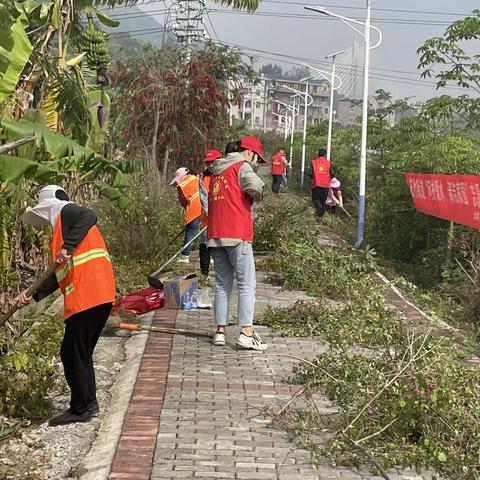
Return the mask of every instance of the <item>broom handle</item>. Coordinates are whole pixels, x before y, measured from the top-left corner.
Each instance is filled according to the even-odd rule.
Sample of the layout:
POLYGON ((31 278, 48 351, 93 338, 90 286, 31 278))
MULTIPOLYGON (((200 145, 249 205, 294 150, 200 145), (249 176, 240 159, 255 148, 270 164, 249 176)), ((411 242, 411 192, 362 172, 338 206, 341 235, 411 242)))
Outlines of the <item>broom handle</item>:
MULTIPOLYGON (((32 284, 25 292, 26 296, 30 297, 34 295, 41 286, 55 271, 58 265, 57 263, 52 263, 42 275, 36 280, 32 284)), ((0 318, 0 327, 4 325, 21 307, 17 301, 10 309, 7 313, 0 318)))
POLYGON ((119 328, 124 330, 137 331, 149 331, 163 333, 178 334, 207 337, 212 337, 212 333, 203 332, 192 330, 178 328, 158 327, 153 327, 141 326, 137 324, 125 323, 120 323, 119 328))

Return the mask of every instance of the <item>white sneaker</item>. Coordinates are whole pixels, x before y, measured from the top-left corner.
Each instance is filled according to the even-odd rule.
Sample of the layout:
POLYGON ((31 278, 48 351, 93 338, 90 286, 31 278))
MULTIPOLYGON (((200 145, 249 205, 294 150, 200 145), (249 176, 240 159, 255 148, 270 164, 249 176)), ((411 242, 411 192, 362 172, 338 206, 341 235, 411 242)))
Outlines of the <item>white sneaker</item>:
POLYGON ((264 351, 268 348, 267 344, 263 342, 259 334, 254 332, 252 336, 248 336, 241 332, 236 344, 238 348, 260 351, 264 351))
POLYGON ((226 342, 226 336, 224 332, 216 332, 213 338, 212 343, 215 346, 225 346, 226 342))
POLYGON ((182 255, 175 261, 178 263, 188 263, 190 262, 189 257, 190 256, 182 255))

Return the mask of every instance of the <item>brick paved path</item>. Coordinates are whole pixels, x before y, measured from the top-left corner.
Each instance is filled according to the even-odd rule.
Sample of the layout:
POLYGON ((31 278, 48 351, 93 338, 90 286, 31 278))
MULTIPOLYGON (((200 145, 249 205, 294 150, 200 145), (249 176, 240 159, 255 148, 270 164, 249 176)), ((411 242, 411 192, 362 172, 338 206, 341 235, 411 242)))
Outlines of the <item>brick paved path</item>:
MULTIPOLYGON (((296 360, 286 355, 312 359, 326 347, 318 342, 304 338, 283 338, 264 327, 258 328, 269 347, 266 353, 238 351, 233 347, 239 331, 236 327, 229 327, 227 341, 232 343, 224 348, 213 347, 207 338, 150 334, 109 478, 115 480, 206 479, 346 480, 377 479, 382 478, 339 468, 323 467, 318 471, 311 469, 308 451, 298 448, 287 431, 269 426, 270 421, 258 410, 266 406, 277 409, 284 405, 300 387, 282 383, 289 375, 296 360)), ((158 311, 152 325, 175 325, 179 327, 208 329, 212 328, 212 311, 192 311, 188 312, 158 311)), ((289 305, 304 297, 301 293, 282 292, 279 288, 265 283, 260 275, 257 292, 258 296, 257 315, 268 305, 289 305)), ((414 480, 423 478, 412 474, 391 474, 391 480, 414 480)), ((333 408, 325 397, 317 399, 318 407, 330 412, 333 408)))

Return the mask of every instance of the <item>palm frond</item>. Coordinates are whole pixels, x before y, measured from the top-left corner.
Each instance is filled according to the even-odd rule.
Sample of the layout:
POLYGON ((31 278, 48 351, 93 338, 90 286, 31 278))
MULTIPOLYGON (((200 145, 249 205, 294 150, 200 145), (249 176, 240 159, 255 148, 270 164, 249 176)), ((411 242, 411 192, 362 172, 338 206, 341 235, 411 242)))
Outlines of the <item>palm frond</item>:
POLYGON ((260 7, 261 0, 214 0, 214 2, 224 6, 229 6, 239 10, 246 10, 250 12, 256 11, 260 7))

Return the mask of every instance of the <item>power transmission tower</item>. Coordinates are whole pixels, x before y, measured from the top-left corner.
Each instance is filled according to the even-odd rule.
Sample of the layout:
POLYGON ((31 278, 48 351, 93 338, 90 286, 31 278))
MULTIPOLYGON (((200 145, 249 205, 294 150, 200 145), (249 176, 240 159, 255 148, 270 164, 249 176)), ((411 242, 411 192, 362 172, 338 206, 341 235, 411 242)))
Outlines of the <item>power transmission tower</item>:
POLYGON ((204 17, 206 13, 206 7, 205 0, 173 0, 172 4, 169 8, 170 13, 167 28, 170 31, 176 36, 178 42, 187 45, 187 60, 191 59, 192 43, 201 41, 207 37, 204 17))

